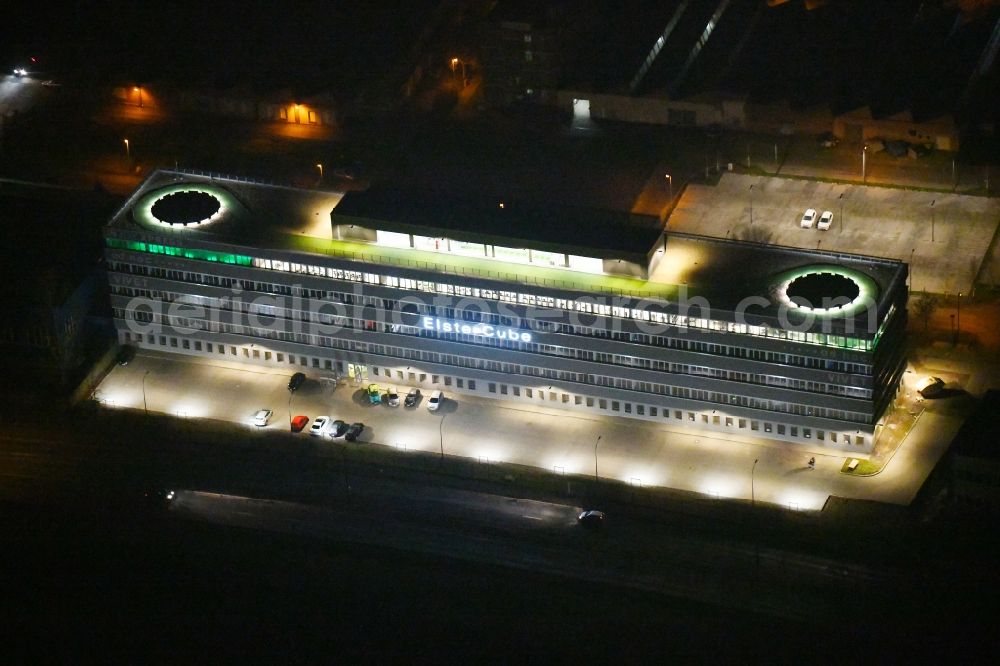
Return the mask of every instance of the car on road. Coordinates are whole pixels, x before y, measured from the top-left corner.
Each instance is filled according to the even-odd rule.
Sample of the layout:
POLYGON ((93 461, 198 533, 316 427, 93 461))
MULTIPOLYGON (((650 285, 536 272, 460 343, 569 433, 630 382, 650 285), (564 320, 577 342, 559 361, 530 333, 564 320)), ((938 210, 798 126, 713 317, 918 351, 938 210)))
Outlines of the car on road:
POLYGON ((291 377, 288 383, 288 390, 293 392, 302 386, 306 379, 305 374, 300 372, 295 372, 291 377))
POLYGON ((378 384, 369 384, 366 391, 368 399, 371 404, 381 404, 381 390, 378 384))
POLYGON ((816 220, 817 213, 815 209, 810 208, 805 211, 800 221, 800 228, 812 228, 816 220))
POLYGON ((292 420, 290 424, 291 430, 293 432, 299 432, 303 430, 309 421, 309 417, 305 415, 296 415, 292 420))
POLYGON ((439 408, 441 403, 443 400, 443 393, 439 390, 434 390, 430 395, 427 405, 427 409, 430 411, 435 411, 439 408))
POLYGON ((145 502, 151 506, 165 506, 175 499, 175 492, 172 490, 159 488, 144 490, 143 497, 145 502))
POLYGON ((352 442, 357 440, 357 439, 362 433, 365 427, 363 423, 358 422, 350 424, 345 434, 345 439, 352 442))
POLYGON ((317 416, 310 428, 310 435, 317 436, 322 436, 326 431, 330 421, 330 416, 317 416))
POLYGON ((122 345, 117 354, 116 360, 119 366, 127 366, 134 356, 135 354, 135 348, 130 345, 122 345))
POLYGON ((273 414, 273 411, 269 409, 259 409, 254 415, 253 420, 255 426, 262 427, 268 425, 269 422, 273 414))
POLYGON ((602 511, 594 510, 585 510, 579 514, 578 519, 579 524, 585 527, 599 527, 603 525, 605 520, 605 515, 602 511))
POLYGON ((824 211, 821 215, 817 223, 817 228, 821 230, 825 230, 829 229, 832 223, 833 217, 833 213, 830 211, 824 211))
POLYGON ((420 392, 418 388, 411 388, 406 395, 404 401, 404 407, 414 407, 418 402, 420 398, 420 392))
POLYGON ((348 424, 344 421, 340 419, 332 421, 329 427, 329 436, 332 438, 336 438, 344 436, 348 429, 348 424))
POLYGON ((400 402, 398 393, 395 387, 389 386, 386 394, 386 398, 387 404, 391 407, 398 407, 400 402))

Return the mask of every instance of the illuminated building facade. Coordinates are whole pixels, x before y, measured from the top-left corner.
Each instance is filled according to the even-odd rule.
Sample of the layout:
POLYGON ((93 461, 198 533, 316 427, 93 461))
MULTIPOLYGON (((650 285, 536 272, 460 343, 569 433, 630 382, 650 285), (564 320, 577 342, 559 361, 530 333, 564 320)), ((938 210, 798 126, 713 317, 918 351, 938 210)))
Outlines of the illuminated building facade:
POLYGON ((121 342, 158 350, 335 374, 357 383, 380 382, 657 422, 669 427, 807 443, 854 452, 870 451, 905 366, 906 265, 896 261, 664 233, 657 220, 621 213, 378 190, 345 194, 277 187, 232 179, 160 170, 149 177, 110 221, 104 237, 112 303, 121 342))

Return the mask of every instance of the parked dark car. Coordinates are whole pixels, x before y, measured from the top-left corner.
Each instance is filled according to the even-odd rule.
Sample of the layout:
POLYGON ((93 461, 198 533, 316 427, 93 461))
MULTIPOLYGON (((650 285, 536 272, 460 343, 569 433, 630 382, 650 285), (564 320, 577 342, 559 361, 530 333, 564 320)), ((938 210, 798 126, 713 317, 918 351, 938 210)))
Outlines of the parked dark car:
POLYGON ((293 392, 300 388, 304 382, 306 378, 305 373, 297 372, 291 376, 288 385, 288 390, 293 392))
POLYGON ((345 439, 352 442, 357 440, 357 439, 362 433, 365 427, 363 423, 352 423, 348 428, 345 435, 345 439))
POLYGON ((419 400, 421 395, 419 389, 415 388, 411 388, 406 395, 404 401, 404 407, 414 407, 419 400))
POLYGON ((126 366, 134 358, 135 352, 135 347, 128 345, 122 345, 118 351, 116 359, 119 366, 126 366))
POLYGON ((332 422, 329 427, 329 437, 334 438, 344 436, 349 427, 345 421, 338 419, 332 422))

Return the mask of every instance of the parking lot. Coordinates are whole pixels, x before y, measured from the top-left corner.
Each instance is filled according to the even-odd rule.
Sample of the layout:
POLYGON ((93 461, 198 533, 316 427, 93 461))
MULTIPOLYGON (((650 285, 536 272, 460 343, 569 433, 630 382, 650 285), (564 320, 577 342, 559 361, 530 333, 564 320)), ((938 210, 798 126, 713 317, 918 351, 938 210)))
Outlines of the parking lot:
MULTIPOLYGON (((427 392, 414 408, 370 403, 365 386, 312 371, 297 392, 288 392, 289 373, 208 359, 141 352, 127 366, 115 366, 95 392, 95 398, 109 408, 146 409, 187 419, 214 419, 231 422, 251 434, 260 430, 252 421, 257 409, 273 410, 267 431, 289 433, 289 442, 311 438, 307 430, 291 435, 290 419, 297 415, 320 416, 366 424, 357 444, 324 438, 330 447, 382 445, 402 455, 417 451, 439 455, 460 456, 486 465, 501 462, 529 465, 558 474, 596 476, 638 486, 660 486, 699 493, 708 497, 751 499, 751 470, 756 459, 753 491, 757 500, 797 509, 820 509, 831 495, 908 505, 962 420, 954 415, 925 413, 886 469, 878 476, 863 478, 840 474, 844 456, 761 439, 722 439, 697 432, 619 418, 575 414, 549 408, 448 393, 437 412, 426 409, 427 392), (806 461, 815 454, 816 469, 810 469, 806 461)), ((399 385, 401 400, 409 387, 399 385)))
POLYGON ((946 294, 969 293, 1000 222, 1000 200, 968 195, 725 173, 717 186, 689 185, 667 221, 670 230, 722 238, 747 238, 753 229, 768 236, 772 244, 892 258, 911 264, 911 290, 946 294), (798 222, 807 208, 834 213, 830 229, 802 228, 798 222))

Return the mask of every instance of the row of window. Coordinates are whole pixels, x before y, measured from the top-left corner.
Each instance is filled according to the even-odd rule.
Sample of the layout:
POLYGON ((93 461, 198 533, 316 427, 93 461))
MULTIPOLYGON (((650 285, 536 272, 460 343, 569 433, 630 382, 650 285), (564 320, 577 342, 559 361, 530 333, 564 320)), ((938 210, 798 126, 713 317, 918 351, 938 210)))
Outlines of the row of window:
MULTIPOLYGON (((864 423, 868 423, 868 416, 863 413, 751 397, 740 394, 702 390, 590 373, 581 373, 513 363, 507 363, 472 357, 377 344, 356 340, 330 337, 306 333, 295 333, 242 325, 168 317, 168 324, 175 327, 202 330, 207 332, 240 335, 364 353, 370 353, 438 364, 472 368, 507 374, 518 374, 555 380, 612 387, 620 389, 770 411, 864 423)), ((114 307, 115 318, 126 319, 125 311, 114 307)))
MULTIPOLYGON (((690 364, 671 362, 629 355, 604 353, 569 347, 487 336, 445 332, 418 326, 379 323, 373 320, 338 316, 225 299, 179 294, 172 292, 158 292, 158 296, 164 300, 196 304, 206 307, 268 317, 284 318, 291 314, 294 319, 347 329, 377 331, 392 334, 443 339, 465 344, 495 346, 530 353, 679 374, 702 376, 723 380, 863 399, 871 399, 871 389, 846 385, 842 382, 825 382, 809 381, 762 373, 749 373, 690 364)), ((114 286, 112 292, 121 295, 153 297, 153 291, 114 286)), ((203 328, 202 320, 174 317, 174 325, 189 328, 203 328)), ((133 314, 137 321, 147 322, 160 321, 149 313, 140 311, 133 314)), ((325 331, 309 331, 320 335, 325 331)), ((287 322, 281 328, 288 329, 287 322)), ((240 323, 234 318, 233 323, 240 323)))
MULTIPOLYGON (((874 347, 874 340, 822 333, 811 333, 774 328, 764 325, 758 326, 713 319, 660 312, 646 308, 631 308, 603 303, 591 295, 573 300, 520 292, 470 287, 452 284, 418 280, 377 273, 358 271, 254 257, 251 262, 255 268, 310 275, 338 280, 375 284, 392 288, 456 296, 463 296, 530 306, 549 307, 570 311, 646 321, 685 328, 693 328, 794 341, 811 344, 867 351, 874 347)), ((133 250, 129 242, 107 239, 109 246, 133 250)))
MULTIPOLYGON (((848 374, 871 375, 872 369, 870 365, 823 358, 767 351, 746 347, 704 342, 685 338, 610 330, 606 328, 569 324, 525 317, 510 317, 470 310, 458 310, 407 301, 402 304, 406 311, 433 316, 441 315, 447 318, 554 333, 595 337, 633 343, 817 369, 821 369, 848 374)), ((317 299, 363 308, 375 308, 368 319, 379 319, 378 310, 392 311, 401 309, 400 301, 347 293, 294 289, 302 293, 293 293, 293 288, 286 285, 249 281, 128 264, 114 263, 112 269, 159 278, 229 288, 238 287, 245 290, 317 299)), ((246 303, 243 299, 218 298, 122 287, 116 287, 122 295, 141 296, 169 301, 183 298, 188 302, 214 308, 229 309, 295 318, 322 323, 332 323, 332 315, 325 315, 320 309, 304 311, 307 316, 295 316, 295 311, 270 305, 246 303)), ((502 345, 502 341, 498 340, 493 344, 502 345)))

